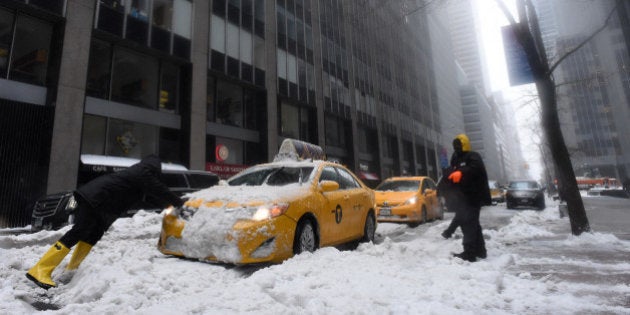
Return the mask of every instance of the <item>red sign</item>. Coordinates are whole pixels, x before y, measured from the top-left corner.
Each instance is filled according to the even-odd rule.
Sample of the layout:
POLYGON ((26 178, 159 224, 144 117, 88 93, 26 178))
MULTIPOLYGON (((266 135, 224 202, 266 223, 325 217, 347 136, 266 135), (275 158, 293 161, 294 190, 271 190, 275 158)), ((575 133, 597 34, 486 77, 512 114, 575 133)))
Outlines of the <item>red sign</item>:
POLYGON ((218 175, 222 179, 226 179, 232 176, 249 167, 248 165, 227 164, 211 163, 206 163, 206 170, 214 173, 218 175))

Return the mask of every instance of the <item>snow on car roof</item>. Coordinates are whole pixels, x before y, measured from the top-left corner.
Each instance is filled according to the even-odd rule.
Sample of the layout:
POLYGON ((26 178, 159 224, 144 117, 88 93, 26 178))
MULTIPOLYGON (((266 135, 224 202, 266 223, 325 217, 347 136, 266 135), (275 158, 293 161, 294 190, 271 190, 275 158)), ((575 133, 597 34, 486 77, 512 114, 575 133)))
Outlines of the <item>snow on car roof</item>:
MULTIPOLYGON (((139 160, 141 159, 124 157, 115 156, 95 155, 89 154, 81 154, 81 163, 88 165, 103 165, 115 167, 129 167, 141 161, 139 160)), ((162 170, 189 170, 184 166, 179 164, 169 163, 162 163, 162 170)))

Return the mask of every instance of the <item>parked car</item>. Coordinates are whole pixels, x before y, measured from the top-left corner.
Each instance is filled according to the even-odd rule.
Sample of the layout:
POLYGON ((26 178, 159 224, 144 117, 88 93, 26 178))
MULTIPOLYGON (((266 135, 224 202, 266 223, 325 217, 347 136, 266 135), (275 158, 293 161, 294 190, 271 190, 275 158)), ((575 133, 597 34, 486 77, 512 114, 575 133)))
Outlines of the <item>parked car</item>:
POLYGON ((506 205, 507 209, 514 209, 523 206, 536 208, 540 210, 544 210, 546 206, 545 203, 544 190, 542 186, 538 184, 538 182, 531 180, 516 180, 514 181, 510 181, 507 188, 506 197, 506 205))
MULTIPOLYGON (((35 232, 43 229, 48 230, 56 230, 73 222, 76 205, 72 191, 65 191, 45 196, 36 201, 33 207, 31 226, 31 231, 35 232)), ((218 183, 219 177, 212 172, 189 170, 181 165, 169 163, 162 163, 162 180, 168 186, 170 190, 181 196, 188 193, 212 186, 218 183)), ((86 183, 99 176, 124 169, 140 161, 139 159, 119 157, 94 155, 82 155, 79 168, 78 185, 86 183)), ((159 211, 164 210, 149 196, 145 196, 142 201, 134 205, 125 215, 131 216, 141 209, 152 211, 159 211)))
POLYGON ((415 177, 394 177, 386 179, 375 188, 376 212, 378 222, 382 222, 405 223, 412 227, 414 227, 429 220, 439 219, 443 219, 443 209, 439 201, 437 194, 437 187, 435 183, 431 178, 423 176, 415 177))
MULTIPOLYGON (((298 160, 285 158, 270 163, 253 166, 245 170, 216 186, 193 193, 182 208, 169 210, 164 216, 158 244, 158 248, 163 254, 209 261, 234 264, 277 263, 305 251, 313 251, 321 247, 373 241, 376 228, 374 208, 374 193, 358 177, 342 165, 320 159, 298 160)), ((324 151, 308 149, 301 144, 292 146, 303 152, 324 151)), ((281 154, 285 157, 303 155, 299 154, 281 154)), ((286 139, 281 148, 285 147, 286 139)))
POLYGON ((493 180, 489 180, 489 186, 491 195, 492 203, 495 204, 505 202, 505 190, 501 187, 497 181, 493 180))

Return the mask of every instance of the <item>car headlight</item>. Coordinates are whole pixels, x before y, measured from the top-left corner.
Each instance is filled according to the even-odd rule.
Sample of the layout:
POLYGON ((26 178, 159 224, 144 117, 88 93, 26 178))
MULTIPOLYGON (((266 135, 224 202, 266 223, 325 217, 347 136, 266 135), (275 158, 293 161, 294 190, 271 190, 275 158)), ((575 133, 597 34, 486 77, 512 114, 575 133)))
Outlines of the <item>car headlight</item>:
POLYGON ((180 207, 176 207, 170 206, 165 211, 165 215, 168 216, 179 216, 181 209, 180 207))
POLYGON ((273 218, 281 215, 285 213, 288 208, 289 204, 287 203, 280 203, 278 204, 274 204, 270 206, 266 205, 258 207, 252 218, 252 219, 256 221, 260 221, 273 218))
POLYGON ((416 203, 417 201, 417 197, 413 196, 415 197, 410 198, 403 203, 403 205, 412 205, 416 203))
POLYGON ((77 206, 77 202, 73 195, 71 195, 68 200, 67 204, 66 205, 66 210, 74 210, 77 206))

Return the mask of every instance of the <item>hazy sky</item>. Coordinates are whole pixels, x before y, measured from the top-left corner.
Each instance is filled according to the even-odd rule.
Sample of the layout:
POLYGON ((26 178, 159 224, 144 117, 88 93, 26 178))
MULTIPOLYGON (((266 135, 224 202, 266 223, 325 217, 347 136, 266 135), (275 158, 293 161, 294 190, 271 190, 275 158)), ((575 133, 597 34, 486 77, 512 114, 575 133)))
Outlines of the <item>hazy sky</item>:
MULTIPOLYGON (((514 87, 510 87, 507 73, 501 33, 501 27, 508 24, 508 21, 495 0, 473 0, 477 4, 481 31, 486 60, 486 72, 489 77, 491 91, 502 91, 506 99, 511 99, 513 108, 516 112, 520 140, 524 158, 529 166, 530 177, 539 180, 542 168, 538 146, 535 141, 537 138, 532 131, 539 124, 538 103, 533 101, 532 91, 536 90, 532 84, 514 87)), ((514 8, 513 0, 503 0, 510 8, 514 8)))

